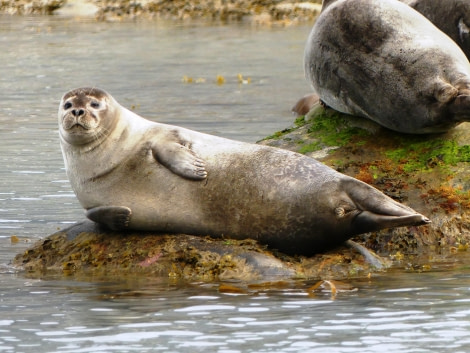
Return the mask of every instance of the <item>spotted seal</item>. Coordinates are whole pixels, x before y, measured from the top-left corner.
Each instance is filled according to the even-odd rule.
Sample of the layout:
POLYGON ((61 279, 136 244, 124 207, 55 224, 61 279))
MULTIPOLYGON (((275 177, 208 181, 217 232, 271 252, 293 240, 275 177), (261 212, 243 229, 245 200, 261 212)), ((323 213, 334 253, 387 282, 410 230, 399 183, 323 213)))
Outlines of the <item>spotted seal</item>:
POLYGON ((305 73, 322 102, 334 109, 344 113, 368 118, 392 130, 407 133, 432 133, 446 131, 462 122, 470 120, 470 65, 465 55, 457 44, 419 13, 398 0, 328 0, 323 2, 323 9, 310 34, 305 49, 305 73))
POLYGON ((235 141, 147 120, 121 106, 111 95, 97 88, 79 88, 66 93, 61 100, 58 114, 60 141, 68 177, 80 203, 86 210, 87 217, 112 229, 154 230, 162 232, 234 237, 239 239, 252 238, 287 253, 311 254, 336 246, 356 234, 391 227, 426 224, 430 220, 413 210, 391 199, 376 189, 360 181, 337 172, 314 159, 292 152, 271 147, 235 141))

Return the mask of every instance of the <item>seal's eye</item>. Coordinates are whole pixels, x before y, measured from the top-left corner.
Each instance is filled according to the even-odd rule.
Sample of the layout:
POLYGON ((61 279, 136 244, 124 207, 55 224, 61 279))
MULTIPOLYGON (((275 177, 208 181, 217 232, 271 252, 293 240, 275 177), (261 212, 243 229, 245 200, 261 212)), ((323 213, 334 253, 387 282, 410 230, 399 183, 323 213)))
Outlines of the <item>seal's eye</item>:
POLYGON ((66 102, 63 107, 65 110, 66 110, 72 107, 72 104, 70 102, 66 102))
POLYGON ((93 101, 92 101, 90 105, 91 107, 96 109, 100 107, 100 106, 99 102, 93 101))

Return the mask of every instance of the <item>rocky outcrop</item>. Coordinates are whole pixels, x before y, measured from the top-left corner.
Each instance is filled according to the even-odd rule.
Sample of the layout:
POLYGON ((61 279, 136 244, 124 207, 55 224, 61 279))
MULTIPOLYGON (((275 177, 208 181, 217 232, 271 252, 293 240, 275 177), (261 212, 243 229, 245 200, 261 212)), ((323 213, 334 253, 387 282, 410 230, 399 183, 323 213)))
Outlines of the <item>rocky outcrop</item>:
POLYGON ((127 233, 110 231, 101 228, 91 221, 83 221, 49 236, 38 242, 34 246, 15 257, 13 264, 24 271, 29 277, 41 277, 53 275, 84 277, 89 276, 123 277, 128 276, 145 276, 162 277, 187 280, 218 281, 226 281, 261 282, 285 280, 329 278, 343 278, 351 276, 366 275, 372 271, 381 270, 389 265, 388 261, 379 259, 366 251, 363 257, 364 249, 353 243, 351 247, 343 247, 335 251, 310 258, 288 256, 266 248, 251 240, 218 239, 182 234, 171 235, 154 233, 132 232, 127 233))
POLYGON ((268 1, 252 0, 197 0, 193 1, 181 0, 136 0, 132 1, 120 0, 0 0, 0 13, 27 15, 28 14, 57 14, 65 16, 82 17, 93 17, 99 20, 106 20, 110 21, 133 19, 197 20, 224 21, 236 21, 247 20, 262 24, 283 23, 289 23, 293 21, 306 21, 314 19, 319 13, 321 9, 321 1, 272 0, 268 1))
POLYGON ((11 14, 18 14, 23 15, 38 14, 49 15, 66 4, 66 0, 4 0, 0 0, 0 13, 11 14))

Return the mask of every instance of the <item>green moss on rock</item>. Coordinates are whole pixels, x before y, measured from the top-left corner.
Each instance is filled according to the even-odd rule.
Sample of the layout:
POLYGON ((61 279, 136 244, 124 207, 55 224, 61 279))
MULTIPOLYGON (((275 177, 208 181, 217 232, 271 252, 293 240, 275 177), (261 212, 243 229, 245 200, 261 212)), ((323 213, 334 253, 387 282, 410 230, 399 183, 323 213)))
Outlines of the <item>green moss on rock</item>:
MULTIPOLYGON (((331 109, 320 109, 316 115, 311 118, 311 122, 307 130, 311 137, 319 140, 314 144, 318 147, 323 146, 344 146, 350 143, 364 144, 362 138, 370 135, 370 133, 364 129, 356 126, 351 125, 350 121, 347 116, 331 109)), ((302 149, 298 152, 303 153, 304 149, 302 149)), ((307 149, 306 152, 311 152, 311 149, 307 149)))

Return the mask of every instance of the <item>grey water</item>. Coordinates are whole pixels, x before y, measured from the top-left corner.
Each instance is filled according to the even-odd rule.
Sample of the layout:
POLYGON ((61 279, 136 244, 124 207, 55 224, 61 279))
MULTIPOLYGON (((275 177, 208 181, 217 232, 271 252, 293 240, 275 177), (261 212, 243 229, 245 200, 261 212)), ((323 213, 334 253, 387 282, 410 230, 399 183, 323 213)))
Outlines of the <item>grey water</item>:
POLYGON ((244 24, 220 25, 141 22, 102 23, 52 17, 20 17, 0 16, 0 352, 354 352, 468 352, 470 348, 470 282, 469 253, 461 253, 441 264, 434 264, 429 271, 411 273, 400 269, 377 274, 367 279, 351 279, 346 282, 356 290, 338 293, 322 292, 313 295, 305 289, 312 283, 294 282, 283 288, 250 289, 238 294, 218 292, 218 283, 182 283, 166 278, 53 278, 33 279, 16 272, 9 264, 13 257, 40 239, 82 218, 83 213, 67 181, 59 148, 56 112, 61 95, 68 90, 81 86, 94 86, 106 89, 123 105, 150 119, 244 141, 253 142, 289 126, 293 119, 289 108, 310 89, 303 77, 303 47, 311 25, 266 28, 244 24))

